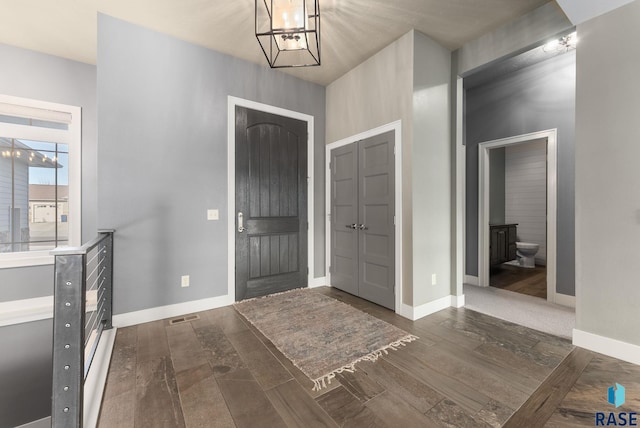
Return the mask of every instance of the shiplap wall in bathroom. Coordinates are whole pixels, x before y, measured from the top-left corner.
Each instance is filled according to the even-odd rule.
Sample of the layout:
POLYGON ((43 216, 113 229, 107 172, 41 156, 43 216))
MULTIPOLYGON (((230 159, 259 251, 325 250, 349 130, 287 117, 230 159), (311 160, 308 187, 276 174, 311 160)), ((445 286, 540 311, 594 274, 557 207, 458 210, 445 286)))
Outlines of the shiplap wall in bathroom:
POLYGON ((505 150, 505 217, 506 223, 518 223, 518 241, 536 243, 540 245, 539 250, 535 257, 536 264, 546 265, 546 141, 538 141, 529 143, 507 146, 505 150))

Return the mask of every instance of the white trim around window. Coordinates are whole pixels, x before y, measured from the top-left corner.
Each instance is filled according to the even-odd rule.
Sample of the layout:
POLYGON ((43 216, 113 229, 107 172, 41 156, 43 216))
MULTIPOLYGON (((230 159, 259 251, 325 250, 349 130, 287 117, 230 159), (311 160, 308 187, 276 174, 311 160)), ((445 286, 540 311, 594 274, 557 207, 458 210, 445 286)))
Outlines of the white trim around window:
MULTIPOLYGON (((0 114, 38 120, 42 120, 68 124, 67 130, 45 128, 0 122, 0 136, 33 140, 54 142, 67 144, 69 153, 69 246, 81 246, 81 138, 81 111, 80 107, 4 95, 0 94, 0 114)), ((41 251, 6 253, 0 253, 0 269, 53 264, 53 256, 49 255, 49 250, 41 251)))

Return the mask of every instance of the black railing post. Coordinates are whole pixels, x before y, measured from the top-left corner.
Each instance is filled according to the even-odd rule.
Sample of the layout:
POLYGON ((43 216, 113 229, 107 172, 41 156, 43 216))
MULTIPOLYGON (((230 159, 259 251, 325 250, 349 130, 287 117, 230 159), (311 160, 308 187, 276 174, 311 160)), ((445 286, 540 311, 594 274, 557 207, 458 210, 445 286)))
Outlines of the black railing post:
POLYGON ((65 427, 70 428, 82 426, 83 414, 84 351, 85 353, 84 340, 86 301, 85 297, 86 289, 85 254, 73 254, 71 255, 59 255, 55 257, 54 311, 53 330, 54 337, 53 362, 52 427, 65 427))
POLYGON ((103 298, 103 304, 105 309, 103 321, 105 321, 104 329, 112 329, 112 317, 113 295, 113 236, 114 230, 99 230, 99 233, 107 236, 104 242, 105 247, 103 251, 103 255, 107 261, 106 267, 103 275, 103 279, 105 286, 103 298))

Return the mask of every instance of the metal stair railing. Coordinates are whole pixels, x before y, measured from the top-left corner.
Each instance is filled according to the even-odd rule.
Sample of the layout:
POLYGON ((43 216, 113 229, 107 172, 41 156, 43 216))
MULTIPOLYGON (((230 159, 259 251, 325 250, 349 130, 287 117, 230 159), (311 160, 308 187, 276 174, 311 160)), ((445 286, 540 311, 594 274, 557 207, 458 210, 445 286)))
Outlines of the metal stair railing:
POLYGON ((67 248, 57 248, 50 253, 55 256, 54 287, 53 350, 52 419, 52 428, 63 428, 83 427, 83 408, 84 382, 87 376, 103 330, 112 329, 113 230, 98 231, 98 236, 81 247, 67 248))

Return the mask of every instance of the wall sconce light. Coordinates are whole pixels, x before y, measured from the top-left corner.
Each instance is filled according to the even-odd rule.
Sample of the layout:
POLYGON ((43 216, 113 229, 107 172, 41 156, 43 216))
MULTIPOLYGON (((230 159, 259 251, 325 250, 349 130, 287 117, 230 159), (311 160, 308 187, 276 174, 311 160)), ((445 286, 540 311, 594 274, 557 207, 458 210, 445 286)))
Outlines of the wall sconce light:
POLYGON ((576 48, 577 44, 577 36, 576 32, 574 32, 565 36, 564 36, 559 39, 553 40, 547 43, 543 47, 543 51, 548 52, 567 51, 576 48))
POLYGON ((255 0, 255 33, 259 43, 271 68, 303 67, 320 65, 320 21, 319 0, 255 0))

